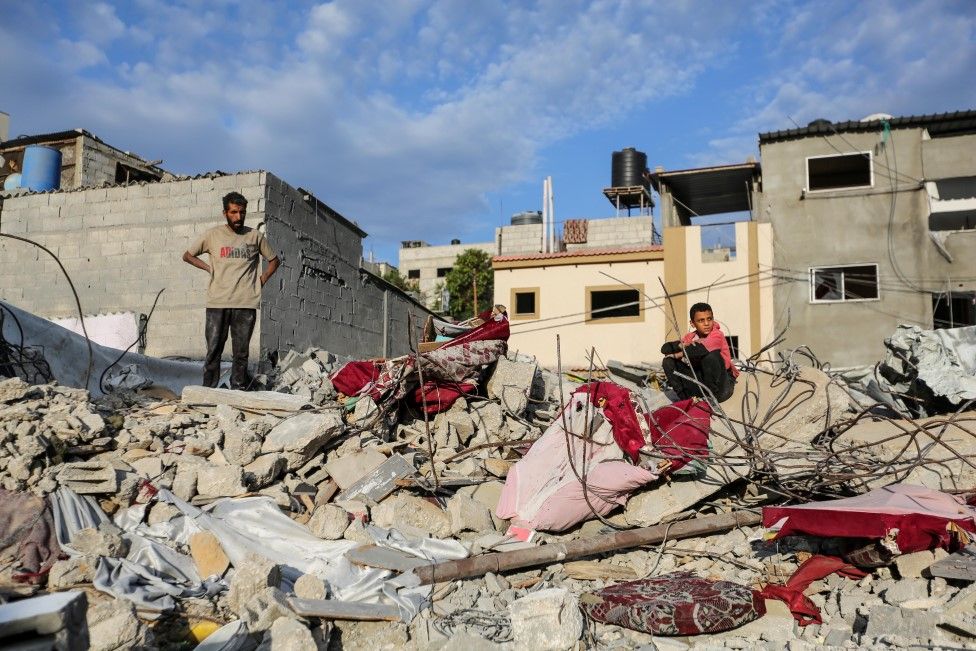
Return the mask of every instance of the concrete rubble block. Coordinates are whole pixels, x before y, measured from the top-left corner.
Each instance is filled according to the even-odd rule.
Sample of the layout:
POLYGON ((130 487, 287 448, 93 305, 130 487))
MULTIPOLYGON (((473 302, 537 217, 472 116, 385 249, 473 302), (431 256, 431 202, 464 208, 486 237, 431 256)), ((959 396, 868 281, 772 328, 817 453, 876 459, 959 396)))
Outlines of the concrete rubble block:
POLYGON ((283 455, 279 453, 269 453, 260 455, 244 467, 245 480, 252 486, 259 488, 266 487, 276 480, 285 470, 287 465, 287 461, 283 455))
POLYGON ((231 578, 227 595, 227 602, 232 611, 240 615, 247 602, 255 595, 270 587, 278 587, 281 582, 281 572, 280 567, 269 560, 255 554, 249 554, 245 560, 239 566, 235 567, 234 573, 231 578))
POLYGON ((225 429, 221 451, 228 462, 242 466, 250 464, 262 452, 262 438, 255 432, 235 425, 225 429))
POLYGON ((344 425, 340 410, 330 410, 319 413, 300 413, 282 421, 269 431, 262 446, 262 453, 279 452, 294 453, 303 460, 288 469, 297 469, 306 463, 330 440, 344 431, 344 425))
POLYGON ((234 465, 224 466, 207 466, 199 469, 197 473, 196 484, 197 491, 200 496, 209 498, 226 497, 232 497, 242 495, 248 491, 244 483, 244 471, 240 466, 234 465))
POLYGON ((0 381, 0 403, 10 404, 21 400, 32 391, 32 386, 28 384, 18 377, 13 377, 0 381))
POLYGON ((932 551, 926 550, 919 551, 901 555, 895 558, 895 564, 899 574, 903 579, 908 578, 918 578, 923 576, 923 572, 935 562, 935 557, 932 551))
POLYGON ((63 486, 71 489, 79 494, 115 493, 119 487, 115 468, 110 463, 94 461, 82 462, 66 463, 58 475, 58 482, 63 486))
POLYGON ((574 648, 582 633, 584 621, 576 596, 563 588, 548 588, 527 595, 512 602, 509 607, 515 647, 543 651, 563 651, 574 648))
POLYGON ((435 505, 421 498, 408 494, 399 494, 386 499, 374 508, 371 513, 373 521, 380 526, 390 528, 395 528, 408 535, 420 532, 440 538, 445 538, 451 535, 451 519, 448 514, 435 505))
POLYGON ((159 457, 151 456, 146 456, 130 462, 129 463, 134 471, 139 475, 146 478, 153 479, 159 477, 163 472, 163 465, 162 461, 159 457))
POLYGON ((151 635, 141 623, 136 614, 134 605, 128 601, 114 599, 97 603, 87 611, 88 632, 92 651, 111 651, 144 647, 150 640, 151 635))
POLYGON ((88 602, 86 594, 80 590, 41 596, 0 605, 0 647, 7 649, 43 648, 64 651, 83 651, 89 648, 89 633, 86 617, 88 602), (36 646, 30 646, 29 640, 34 642, 36 646))
POLYGON ((91 583, 94 577, 95 569, 94 564, 84 557, 75 557, 57 561, 52 566, 48 575, 48 588, 53 589, 65 589, 80 584, 91 583))
POLYGON ((533 384, 533 380, 538 368, 535 362, 522 362, 510 360, 506 357, 500 357, 497 362, 496 367, 487 385, 488 396, 499 399, 503 408, 516 415, 522 415, 526 409, 533 384))
POLYGON ((921 578, 905 578, 896 582, 884 591, 882 595, 885 602, 892 605, 902 606, 906 602, 917 600, 925 599, 929 596, 928 581, 921 578))
POLYGON ((326 468, 332 478, 340 488, 344 490, 385 462, 387 458, 384 454, 373 448, 367 448, 326 462, 326 468))
POLYGON ((244 606, 240 614, 243 621, 247 624, 248 629, 251 633, 269 630, 276 620, 283 618, 295 619, 297 616, 288 604, 287 597, 279 588, 267 587, 251 597, 244 606))
POLYGON ((172 491, 175 496, 185 501, 191 500, 197 493, 197 476, 198 470, 201 464, 188 462, 185 461, 178 464, 172 487, 172 491))
POLYGON ((933 612, 918 610, 903 609, 896 606, 886 605, 880 605, 872 608, 866 613, 867 619, 867 627, 861 639, 862 644, 891 635, 901 636, 907 638, 920 638, 928 640, 939 622, 939 615, 933 612))
POLYGON ((505 438, 501 435, 509 430, 506 424, 506 420, 502 406, 498 403, 491 401, 472 403, 470 417, 478 431, 479 436, 483 434, 488 440, 496 440, 499 438, 505 438))
POLYGON ((317 576, 309 574, 304 574, 295 581, 294 588, 294 592, 297 597, 304 599, 313 599, 317 600, 326 599, 328 592, 325 583, 322 579, 317 576))
POLYGON ((488 508, 479 501, 461 494, 457 494, 447 501, 447 508, 450 518, 452 535, 456 535, 462 531, 471 531, 478 532, 495 530, 495 526, 488 508))
POLYGON ((336 540, 341 539, 350 522, 348 513, 343 509, 333 504, 326 504, 316 508, 306 526, 315 535, 326 540, 336 540))
POLYGON ((121 537, 121 532, 115 525, 108 523, 103 523, 97 528, 85 528, 78 531, 71 538, 70 545, 80 553, 86 556, 124 557, 127 552, 129 543, 121 537))
POLYGON ((226 430, 237 426, 243 417, 243 412, 227 404, 219 404, 214 409, 213 416, 217 421, 221 429, 226 430))
POLYGON ((261 644, 257 647, 257 651, 316 651, 318 647, 312 633, 306 625, 296 620, 285 617, 278 617, 266 631, 261 644))
POLYGON ((398 651, 409 648, 409 629, 405 624, 388 622, 354 621, 336 620, 335 625, 338 632, 338 647, 345 651, 398 651))
POLYGON ((230 565, 230 561, 223 549, 217 537, 209 531, 199 531, 191 536, 189 541, 190 553, 193 559, 200 577, 204 579, 214 576, 223 576, 230 565))

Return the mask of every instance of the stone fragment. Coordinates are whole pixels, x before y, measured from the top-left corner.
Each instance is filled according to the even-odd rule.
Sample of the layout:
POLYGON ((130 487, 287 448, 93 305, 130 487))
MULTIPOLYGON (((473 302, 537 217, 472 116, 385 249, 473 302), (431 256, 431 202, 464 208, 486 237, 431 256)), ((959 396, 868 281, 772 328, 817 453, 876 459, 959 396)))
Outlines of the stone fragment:
POLYGON ((408 535, 413 535, 426 533, 439 538, 448 537, 451 533, 451 519, 448 514, 435 505, 421 498, 406 493, 389 497, 374 508, 371 513, 374 522, 380 526, 391 528, 395 528, 408 535))
POLYGON ((285 617, 278 617, 265 633, 261 644, 257 647, 257 651, 314 651, 318 648, 312 633, 307 626, 296 620, 285 617))
POLYGON ((91 556, 122 557, 127 553, 128 543, 122 537, 119 530, 113 524, 103 523, 97 528, 90 527, 79 530, 71 537, 70 546, 82 555, 91 556))
POLYGON ((503 437, 498 435, 508 428, 504 426, 505 418, 502 407, 499 403, 492 401, 478 402, 472 404, 470 417, 478 431, 479 435, 484 435, 487 440, 496 440, 503 437))
POLYGON ((57 561, 52 566, 48 575, 48 588, 53 589, 66 589, 82 583, 91 583, 94 577, 94 567, 85 557, 75 557, 57 561))
POLYGON ((327 598, 327 592, 325 584, 323 580, 315 575, 308 574, 304 574, 295 581, 294 588, 295 595, 300 598, 307 599, 321 600, 327 598))
POLYGON ((333 504, 326 504, 316 508, 306 526, 315 535, 326 540, 339 540, 350 523, 348 513, 343 509, 333 504))
POLYGON ((244 467, 245 478, 248 483, 255 487, 260 488, 267 486, 277 479, 285 470, 287 462, 283 455, 279 453, 269 453, 260 455, 244 467))
POLYGON ((198 571, 199 576, 204 579, 213 576, 222 576, 229 566, 230 562, 217 537, 208 531, 201 531, 192 535, 189 542, 190 552, 198 571))
POLYGON ((244 606, 240 614, 242 619, 247 625, 249 632, 265 631, 271 628, 275 621, 281 618, 296 618, 295 614, 288 603, 286 595, 278 588, 267 587, 251 597, 244 606))
POLYGON ((281 582, 281 574, 280 567, 269 560, 255 554, 249 554, 245 560, 235 570, 230 582, 227 598, 228 605, 234 613, 241 615, 244 607, 251 598, 269 587, 278 587, 281 582))
POLYGON ((297 469, 306 463, 326 443, 344 430, 344 424, 339 409, 318 413, 301 413, 283 420, 268 433, 262 446, 262 453, 277 452, 296 453, 300 462, 294 465, 290 465, 289 469, 297 469))
POLYGON ((915 552, 901 555, 895 558, 895 564, 899 574, 903 578, 918 578, 923 576, 923 571, 925 570, 935 562, 935 557, 932 551, 925 550, 915 552))
POLYGON ((159 457, 153 456, 146 456, 129 462, 135 472, 144 478, 154 479, 162 475, 163 469, 162 461, 159 457))
POLYGON ((896 582, 890 587, 884 591, 883 596, 884 601, 891 605, 900 606, 909 601, 914 600, 924 599, 928 597, 928 581, 921 578, 905 578, 896 582))
POLYGON ((494 530, 495 526, 492 520, 491 514, 486 506, 472 498, 461 494, 457 494, 448 500, 447 507, 450 518, 452 535, 456 535, 462 531, 473 531, 478 532, 494 530))
POLYGON ((409 640, 408 629, 405 624, 389 622, 346 621, 336 620, 335 624, 340 636, 342 651, 400 651, 408 648, 409 640))
POLYGON ((543 651, 563 651, 574 647, 582 634, 583 620, 577 598, 567 590, 562 588, 550 588, 531 593, 515 601, 509 606, 515 647, 543 651))
POLYGON ((247 492, 247 488, 244 484, 243 468, 236 465, 228 465, 224 466, 208 466, 200 468, 197 472, 196 485, 197 491, 200 496, 210 498, 239 496, 247 492))
POLYGON ((149 635, 139 621, 133 604, 129 601, 113 599, 96 603, 88 609, 87 618, 90 647, 90 651, 112 651, 142 647, 148 641, 149 635))
POLYGON ((224 440, 221 449, 228 462, 242 466, 246 466, 255 460, 262 450, 262 440, 258 434, 242 427, 236 425, 224 430, 224 440))
POLYGON ((487 384, 488 397, 499 398, 502 408, 516 415, 522 415, 527 405, 537 367, 534 362, 519 362, 511 360, 506 357, 500 357, 497 362, 496 367, 487 384))
POLYGON ((80 494, 114 493, 118 488, 115 468, 106 462, 90 461, 86 462, 65 463, 58 475, 58 481, 63 486, 69 488, 80 494))
POLYGON ((386 459, 385 455, 373 448, 367 449, 348 454, 332 460, 326 463, 326 468, 332 478, 341 489, 345 489, 351 486, 358 480, 382 464, 386 459))
POLYGON ((890 635, 896 635, 908 638, 923 638, 928 640, 939 620, 939 615, 927 611, 903 609, 896 606, 884 605, 874 606, 867 614, 867 626, 861 643, 890 635))
POLYGON ((197 494, 197 471, 199 466, 193 463, 185 462, 177 465, 177 469, 171 490, 176 497, 185 501, 189 501, 197 494))

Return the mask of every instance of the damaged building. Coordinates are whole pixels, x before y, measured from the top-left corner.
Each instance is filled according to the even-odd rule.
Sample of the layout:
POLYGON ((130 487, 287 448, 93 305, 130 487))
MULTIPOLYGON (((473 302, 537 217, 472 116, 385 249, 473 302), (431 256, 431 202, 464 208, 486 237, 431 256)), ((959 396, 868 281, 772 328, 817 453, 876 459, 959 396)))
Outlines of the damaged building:
MULTIPOLYGON (((204 357, 203 329, 207 276, 180 262, 180 256, 196 237, 221 221, 221 196, 238 190, 248 199, 248 224, 265 232, 280 257, 282 267, 262 293, 259 319, 251 343, 251 360, 312 346, 326 347, 339 354, 386 356, 408 352, 410 322, 419 330, 429 311, 413 298, 366 269, 362 263, 363 229, 305 189, 294 188, 271 172, 208 173, 192 177, 179 177, 109 146, 84 130, 16 139, 0 143, 0 152, 12 167, 30 146, 40 144, 61 152, 61 187, 51 190, 10 189, 0 195, 1 232, 39 241, 56 255, 73 281, 93 340, 125 350, 138 337, 140 350, 154 356, 204 357), (139 334, 151 310, 152 314, 143 336, 139 334)), ((74 295, 56 261, 37 248, 5 237, 0 240, 0 296, 18 306, 80 332, 74 295), (44 291, 38 291, 38 279, 43 277, 44 291)))

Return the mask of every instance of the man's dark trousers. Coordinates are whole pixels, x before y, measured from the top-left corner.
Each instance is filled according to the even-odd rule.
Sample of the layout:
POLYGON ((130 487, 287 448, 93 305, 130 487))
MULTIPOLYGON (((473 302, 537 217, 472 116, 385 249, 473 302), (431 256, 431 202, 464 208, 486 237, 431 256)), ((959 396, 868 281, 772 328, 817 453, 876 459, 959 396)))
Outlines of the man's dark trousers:
POLYGON ((256 321, 256 310, 244 308, 207 308, 205 330, 207 345, 207 354, 205 363, 203 384, 208 387, 217 387, 220 377, 220 363, 229 331, 232 344, 232 356, 231 389, 246 389, 249 383, 249 377, 247 372, 249 345, 256 321))
POLYGON ((720 403, 731 397, 735 386, 735 381, 730 372, 726 369, 724 361, 719 351, 712 351, 692 361, 695 372, 683 361, 668 357, 664 358, 662 364, 668 382, 682 400, 693 397, 704 397, 702 388, 692 380, 679 377, 678 373, 691 378, 697 377, 698 382, 706 386, 720 403))

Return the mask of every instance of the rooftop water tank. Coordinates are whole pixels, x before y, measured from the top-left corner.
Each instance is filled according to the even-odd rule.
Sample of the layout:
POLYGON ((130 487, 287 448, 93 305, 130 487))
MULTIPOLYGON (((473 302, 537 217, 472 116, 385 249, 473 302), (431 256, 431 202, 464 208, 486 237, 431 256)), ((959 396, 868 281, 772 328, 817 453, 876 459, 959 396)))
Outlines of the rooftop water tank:
POLYGON ((647 186, 647 181, 644 176, 647 169, 647 154, 630 147, 619 151, 614 151, 612 155, 612 174, 611 187, 617 188, 624 187, 647 186))
POLYGON ((21 187, 25 187, 35 191, 42 191, 58 189, 60 185, 62 155, 60 150, 54 148, 37 145, 32 145, 25 148, 23 161, 21 187))
POLYGON ((512 215, 511 220, 511 225, 521 225, 542 224, 542 215, 541 211, 523 211, 512 215))

